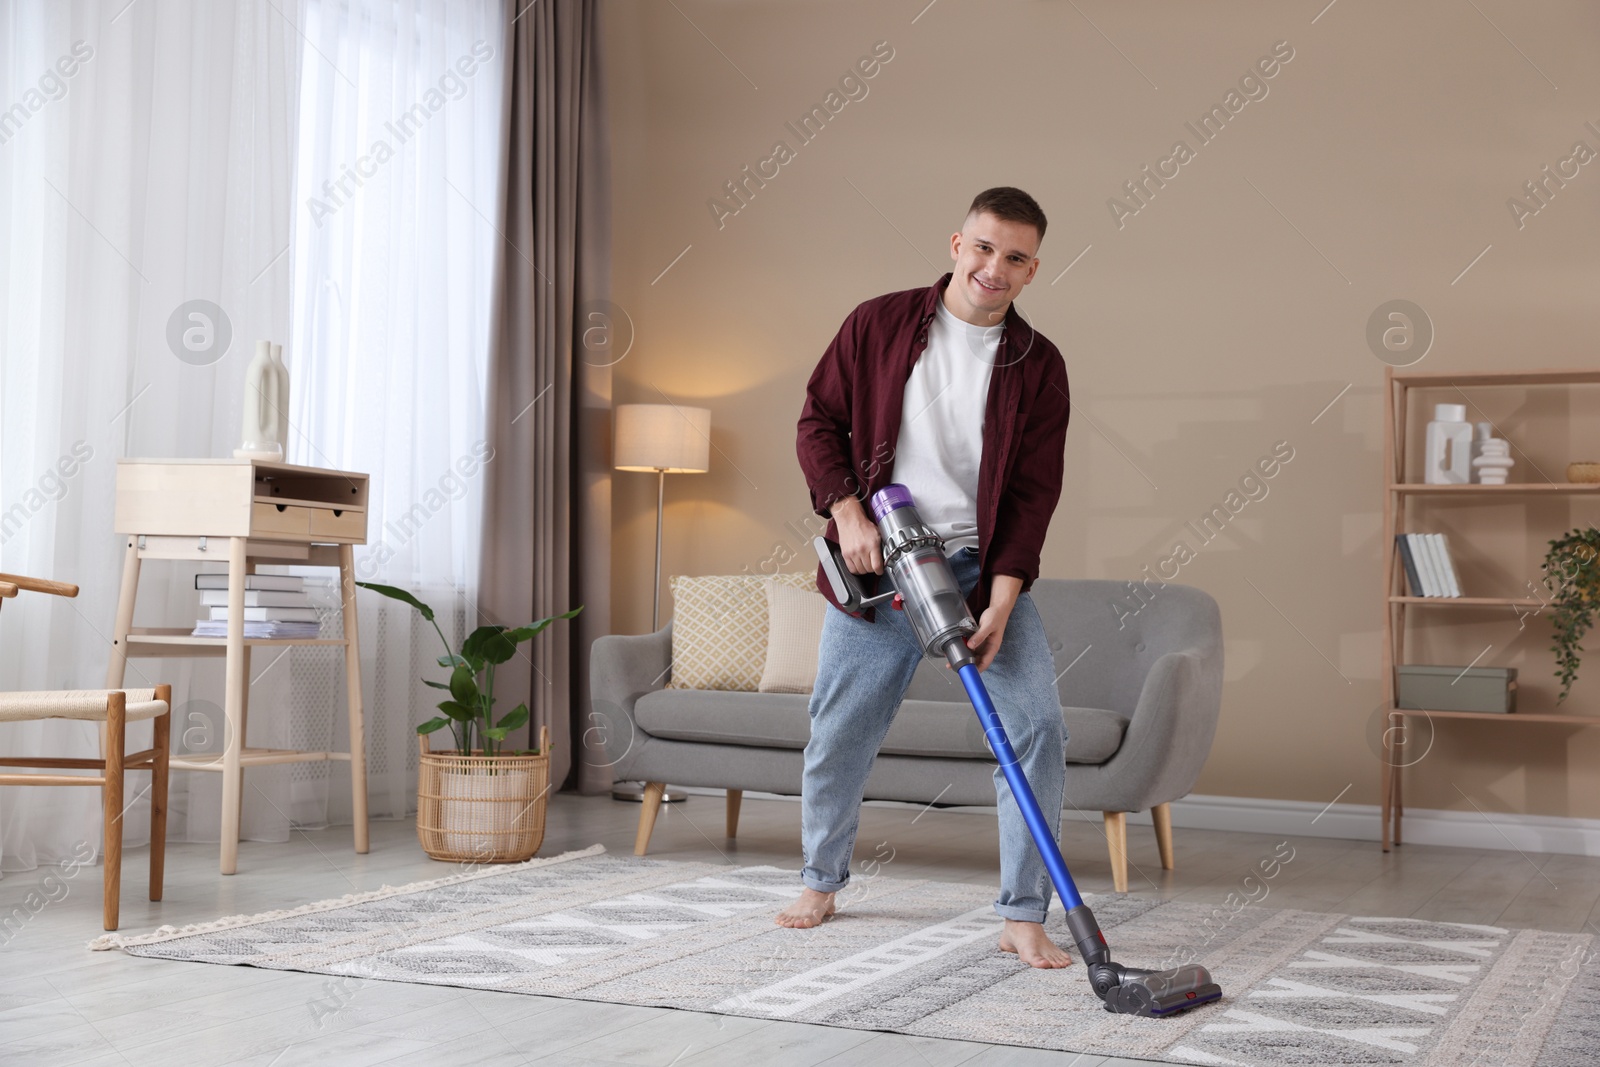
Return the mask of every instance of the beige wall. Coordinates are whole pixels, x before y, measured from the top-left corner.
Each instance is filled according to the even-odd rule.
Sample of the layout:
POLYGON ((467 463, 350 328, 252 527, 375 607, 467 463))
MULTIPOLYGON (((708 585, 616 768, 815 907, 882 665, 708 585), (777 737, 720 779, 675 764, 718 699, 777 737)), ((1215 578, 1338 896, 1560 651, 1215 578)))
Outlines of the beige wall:
MULTIPOLYGON (((615 401, 696 403, 713 409, 713 471, 668 479, 666 574, 809 569, 808 500, 793 444, 806 379, 847 311, 866 297, 928 283, 948 266, 948 238, 974 192, 1015 183, 1037 196, 1051 220, 1038 275, 1018 305, 1064 352, 1075 399, 1064 490, 1043 555, 1043 576, 1133 578, 1184 539, 1198 552, 1175 580, 1207 589, 1222 604, 1228 659, 1223 720, 1198 793, 1324 801, 1374 804, 1382 584, 1381 364, 1365 343, 1366 319, 1381 302, 1405 297, 1427 309, 1438 336, 1418 370, 1594 365, 1600 160, 1587 166, 1520 228, 1505 202, 1580 140, 1598 149, 1600 7, 1581 3, 1394 4, 1343 0, 1316 18, 1324 3, 937 2, 916 18, 924 2, 612 2, 605 13, 614 144, 616 298, 636 327, 635 347, 616 369, 615 401), (895 54, 809 145, 785 129, 880 40, 895 54), (1183 532, 1281 441, 1294 455, 1212 543, 1183 532), (1209 145, 1187 130, 1280 40, 1294 53, 1209 145), (1120 229, 1106 201, 1182 138, 1195 155, 1120 229), (706 203, 781 138, 795 156, 720 229, 706 203)), ((1600 730, 1453 723, 1408 780, 1408 806, 1600 817, 1600 730)), ((1594 517, 1592 504, 1436 505, 1420 528, 1449 532, 1474 593, 1518 596, 1551 538, 1594 517)), ((1547 621, 1433 609, 1415 661, 1493 664, 1520 668, 1524 707, 1547 707, 1556 693, 1547 621)), ((1504 391, 1473 398, 1521 450, 1518 457, 1559 479, 1569 458, 1600 458, 1600 421, 1593 392, 1504 391)), ((620 633, 648 630, 656 487, 650 475, 618 474, 615 501, 615 626, 620 633)), ((1600 715, 1600 660, 1576 687, 1570 708, 1600 715)))

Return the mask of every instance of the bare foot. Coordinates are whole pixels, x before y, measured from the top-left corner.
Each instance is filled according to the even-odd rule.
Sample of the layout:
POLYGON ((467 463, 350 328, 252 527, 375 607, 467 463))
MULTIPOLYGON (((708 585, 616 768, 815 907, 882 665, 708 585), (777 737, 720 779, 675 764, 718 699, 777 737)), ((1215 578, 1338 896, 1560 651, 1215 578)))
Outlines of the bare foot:
POLYGON ((1034 968, 1059 968, 1070 966, 1073 961, 1068 953, 1053 943, 1046 935, 1041 924, 1009 920, 1005 920, 998 947, 1003 951, 1016 953, 1021 961, 1034 968))
POLYGON ((775 919, 777 924, 791 928, 806 928, 815 927, 835 913, 834 894, 820 892, 806 887, 799 898, 777 915, 775 919))

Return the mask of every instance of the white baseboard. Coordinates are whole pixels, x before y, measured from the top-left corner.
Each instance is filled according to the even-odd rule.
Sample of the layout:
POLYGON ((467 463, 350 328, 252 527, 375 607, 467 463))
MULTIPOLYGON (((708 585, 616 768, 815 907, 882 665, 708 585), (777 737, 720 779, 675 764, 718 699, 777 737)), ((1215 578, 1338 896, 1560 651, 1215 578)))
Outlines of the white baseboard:
MULTIPOLYGON (((1600 857, 1600 820, 1557 816, 1464 812, 1435 809, 1407 809, 1403 822, 1403 838, 1406 843, 1600 857)), ((1172 823, 1177 828, 1214 830, 1371 841, 1380 841, 1380 807, 1373 805, 1347 804, 1320 805, 1314 802, 1205 795, 1193 795, 1172 803, 1172 823)), ((867 801, 864 805, 918 809, 923 805, 886 801, 867 801)), ((747 799, 798 800, 794 797, 746 791, 747 799)), ((723 790, 689 786, 686 793, 721 797, 723 790)), ((1129 815, 1130 823, 1151 825, 1148 811, 1129 815)), ((993 807, 962 806, 944 810, 971 812, 994 811, 993 807)), ((1101 813, 1091 812, 1082 817, 1098 823, 1101 813)))
MULTIPOLYGON (((1570 817, 1407 808, 1403 821, 1403 839, 1406 843, 1542 853, 1600 856, 1600 820, 1570 817)), ((1346 804, 1322 805, 1313 802, 1201 795, 1193 795, 1172 803, 1172 820, 1175 827, 1378 841, 1381 837, 1381 809, 1375 805, 1346 804)), ((1150 823, 1148 812, 1130 815, 1130 822, 1150 823)))

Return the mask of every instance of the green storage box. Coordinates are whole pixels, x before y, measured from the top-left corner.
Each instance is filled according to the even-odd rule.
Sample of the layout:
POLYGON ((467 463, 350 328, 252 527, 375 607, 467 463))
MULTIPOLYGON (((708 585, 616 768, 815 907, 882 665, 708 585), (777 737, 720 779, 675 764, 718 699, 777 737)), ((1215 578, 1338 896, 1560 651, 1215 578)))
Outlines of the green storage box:
POLYGON ((1494 713, 1514 713, 1516 704, 1516 668, 1469 667, 1432 665, 1399 665, 1397 669, 1397 707, 1413 709, 1494 713))

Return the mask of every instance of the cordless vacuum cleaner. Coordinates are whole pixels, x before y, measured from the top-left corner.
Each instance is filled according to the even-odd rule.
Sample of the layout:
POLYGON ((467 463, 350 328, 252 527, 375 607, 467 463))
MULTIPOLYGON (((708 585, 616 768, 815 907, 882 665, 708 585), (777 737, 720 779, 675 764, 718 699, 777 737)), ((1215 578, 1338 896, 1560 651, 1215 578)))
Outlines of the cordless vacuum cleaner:
POLYGON ((1221 998, 1221 991, 1205 967, 1189 963, 1166 971, 1143 970, 1114 963, 1098 923, 1080 895, 992 703, 966 639, 977 630, 945 553, 942 538, 923 522, 907 487, 896 482, 874 493, 869 502, 880 533, 884 570, 895 588, 867 598, 834 544, 820 535, 813 541, 838 603, 851 613, 892 600, 894 608, 905 611, 925 656, 946 659, 959 674, 1065 908, 1065 921, 1087 966, 1091 985, 1108 1012, 1154 1017, 1171 1015, 1221 998))

